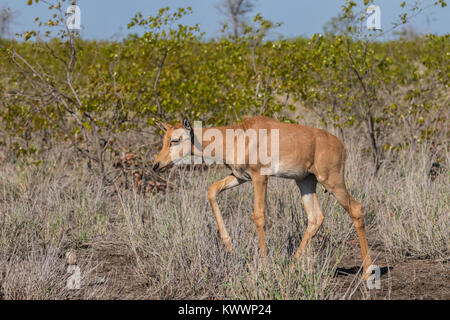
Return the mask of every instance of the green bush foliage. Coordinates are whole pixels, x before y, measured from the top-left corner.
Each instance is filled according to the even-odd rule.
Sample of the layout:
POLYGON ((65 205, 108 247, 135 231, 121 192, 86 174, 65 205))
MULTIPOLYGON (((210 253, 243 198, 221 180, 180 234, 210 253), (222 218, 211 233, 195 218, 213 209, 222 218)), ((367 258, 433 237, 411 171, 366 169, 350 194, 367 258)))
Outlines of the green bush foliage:
MULTIPOLYGON (((373 157, 376 172, 388 153, 430 139, 442 140, 446 138, 444 109, 448 108, 449 50, 449 35, 437 36, 431 35, 380 42, 370 35, 362 37, 358 30, 349 25, 348 31, 338 34, 317 34, 310 38, 267 40, 267 35, 278 25, 257 16, 241 38, 204 39, 199 26, 182 25, 179 20, 193 11, 188 7, 175 10, 163 8, 154 16, 136 15, 128 25, 131 30, 144 29, 143 35, 133 34, 119 42, 83 40, 65 28, 60 1, 55 1, 49 9, 55 12, 53 19, 43 22, 36 18, 36 22, 50 30, 40 34, 39 28, 22 34, 22 41, 1 40, 0 53, 0 124, 17 156, 32 154, 45 147, 51 139, 65 140, 91 161, 98 164, 102 175, 104 154, 115 134, 132 128, 139 129, 151 126, 158 120, 174 122, 185 116, 209 125, 224 125, 240 120, 245 116, 266 115, 285 121, 298 122, 302 116, 301 106, 314 112, 326 128, 338 128, 343 135, 348 127, 360 128, 367 139, 367 150, 373 157)), ((350 1, 343 8, 343 15, 353 15, 354 2, 350 1)), ((446 2, 440 1, 434 4, 444 6, 446 2)))

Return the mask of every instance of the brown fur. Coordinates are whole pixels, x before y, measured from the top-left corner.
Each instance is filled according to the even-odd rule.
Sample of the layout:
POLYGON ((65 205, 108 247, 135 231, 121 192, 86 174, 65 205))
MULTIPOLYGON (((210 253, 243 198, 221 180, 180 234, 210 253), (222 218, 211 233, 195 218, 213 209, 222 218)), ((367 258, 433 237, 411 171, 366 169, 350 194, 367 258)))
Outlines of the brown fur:
MULTIPOLYGON (((258 116, 246 120, 233 126, 226 127, 206 128, 202 130, 203 136, 208 130, 217 129, 226 138, 226 129, 242 129, 244 132, 249 129, 266 129, 268 133, 269 151, 271 129, 279 129, 279 163, 271 175, 295 180, 302 193, 302 202, 308 217, 308 224, 300 245, 294 256, 300 258, 309 242, 315 235, 322 224, 324 218, 316 194, 316 183, 320 183, 335 196, 338 201, 349 214, 354 223, 359 238, 363 261, 365 280, 369 277, 369 268, 371 261, 366 238, 362 206, 347 191, 344 180, 345 154, 345 149, 341 141, 333 135, 323 130, 296 124, 283 123, 270 118, 258 116)), ((216 201, 216 196, 221 192, 251 180, 254 187, 254 219, 258 234, 261 257, 266 255, 265 237, 264 232, 267 183, 269 176, 260 174, 263 167, 258 158, 257 164, 249 164, 249 157, 253 154, 259 154, 259 143, 249 143, 249 139, 245 140, 245 163, 235 165, 227 155, 226 142, 224 138, 223 150, 217 150, 213 155, 216 160, 220 160, 232 170, 232 174, 212 185, 209 190, 208 197, 215 215, 220 236, 228 251, 232 250, 231 240, 223 221, 221 213, 216 201)), ((162 149, 154 161, 154 168, 161 169, 177 160, 170 158, 170 143, 172 135, 175 129, 184 128, 180 123, 174 126, 162 124, 166 131, 162 149)), ((208 146, 211 141, 202 141, 201 149, 197 146, 192 148, 192 152, 197 155, 203 155, 204 148, 208 146)), ((182 138, 180 143, 191 143, 187 132, 182 138)), ((234 154, 237 155, 237 138, 233 142, 234 154)))

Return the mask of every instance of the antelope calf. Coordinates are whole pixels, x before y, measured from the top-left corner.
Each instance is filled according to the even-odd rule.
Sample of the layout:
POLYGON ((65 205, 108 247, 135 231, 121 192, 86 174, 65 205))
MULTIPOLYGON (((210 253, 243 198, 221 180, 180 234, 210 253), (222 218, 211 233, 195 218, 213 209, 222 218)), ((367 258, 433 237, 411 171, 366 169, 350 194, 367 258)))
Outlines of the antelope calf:
POLYGON ((254 221, 257 229, 261 256, 266 256, 264 228, 267 183, 270 176, 294 179, 301 192, 302 202, 306 212, 308 223, 299 247, 293 258, 300 258, 311 238, 315 236, 324 219, 316 194, 317 181, 334 195, 343 208, 349 213, 358 234, 362 255, 365 280, 370 276, 371 260, 366 237, 362 207, 347 191, 344 180, 345 148, 338 138, 323 130, 300 125, 283 123, 270 118, 258 116, 246 120, 233 126, 194 129, 186 119, 180 124, 171 125, 162 123, 161 128, 165 132, 162 149, 153 162, 153 170, 161 170, 170 165, 179 163, 187 157, 194 156, 226 165, 233 173, 210 186, 208 198, 215 216, 220 237, 228 251, 232 251, 232 243, 215 198, 220 192, 235 187, 248 181, 252 181, 254 190, 254 221), (277 134, 277 160, 270 163, 262 163, 260 156, 262 145, 261 139, 247 139, 250 130, 267 132, 268 138, 264 140, 269 146, 274 144, 273 134, 277 134), (211 152, 205 152, 216 139, 205 139, 218 134, 226 139, 211 152), (243 161, 236 161, 240 153, 243 161), (229 131, 235 132, 230 139, 229 131), (239 139, 245 143, 239 145, 239 139), (252 157, 255 161, 250 161, 252 157))

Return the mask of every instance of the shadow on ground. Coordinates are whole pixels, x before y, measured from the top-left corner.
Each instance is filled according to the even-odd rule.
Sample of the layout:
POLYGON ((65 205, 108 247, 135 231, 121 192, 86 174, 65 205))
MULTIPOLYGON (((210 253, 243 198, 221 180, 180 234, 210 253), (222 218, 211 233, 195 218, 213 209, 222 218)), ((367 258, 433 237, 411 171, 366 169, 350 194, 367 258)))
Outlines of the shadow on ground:
MULTIPOLYGON (((360 266, 353 266, 355 267, 345 268, 337 268, 334 275, 335 279, 336 277, 345 276, 354 275, 358 273, 362 272, 362 270, 360 266)), ((381 267, 380 270, 380 276, 382 276, 386 274, 391 270, 394 268, 391 266, 387 266, 385 267, 381 267)), ((373 271, 373 275, 375 272, 376 271, 373 271)))

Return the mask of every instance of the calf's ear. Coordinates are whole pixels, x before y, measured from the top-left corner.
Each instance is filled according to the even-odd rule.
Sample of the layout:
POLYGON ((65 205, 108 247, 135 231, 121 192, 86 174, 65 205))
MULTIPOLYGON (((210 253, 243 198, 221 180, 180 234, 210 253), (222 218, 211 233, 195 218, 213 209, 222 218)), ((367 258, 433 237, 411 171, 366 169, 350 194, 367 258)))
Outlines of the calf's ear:
POLYGON ((162 122, 156 122, 156 125, 164 132, 166 132, 170 127, 170 125, 162 122))
POLYGON ((184 118, 182 122, 183 128, 188 131, 190 132, 192 129, 192 128, 189 121, 185 118, 184 118))

